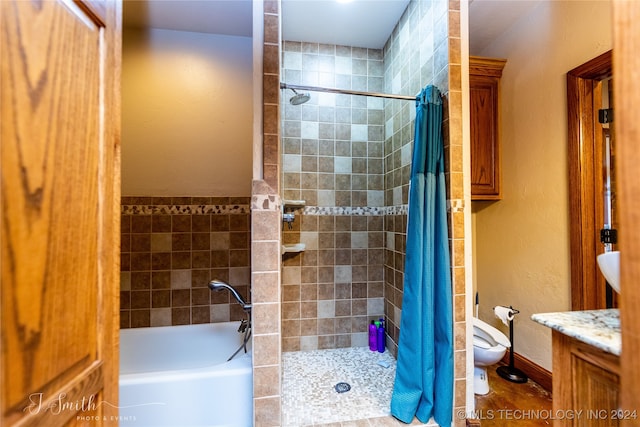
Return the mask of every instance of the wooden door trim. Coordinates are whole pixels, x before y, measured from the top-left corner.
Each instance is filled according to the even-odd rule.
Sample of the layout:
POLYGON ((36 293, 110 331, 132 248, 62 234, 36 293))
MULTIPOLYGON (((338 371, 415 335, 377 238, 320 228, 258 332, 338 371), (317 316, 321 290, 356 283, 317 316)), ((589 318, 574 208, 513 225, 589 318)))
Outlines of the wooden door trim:
POLYGON ((601 148, 599 142, 600 135, 595 132, 594 116, 602 98, 598 87, 603 79, 612 76, 612 51, 610 50, 567 73, 568 127, 569 190, 570 198, 570 248, 571 270, 571 310, 581 310, 605 308, 606 300, 604 281, 599 275, 596 260, 597 254, 603 250, 596 245, 598 233, 596 221, 603 214, 597 209, 598 203, 595 195, 600 184, 597 179, 598 173, 595 160, 600 158, 601 148))
POLYGON ((98 240, 98 254, 102 268, 100 271, 99 294, 105 306, 98 319, 100 327, 98 333, 98 359, 109 362, 100 365, 103 388, 100 394, 100 409, 103 416, 112 421, 119 414, 119 373, 120 351, 119 339, 120 317, 120 261, 121 155, 121 99, 123 3, 121 0, 111 0, 104 2, 90 0, 85 2, 106 20, 107 26, 113 29, 107 33, 106 45, 107 49, 107 63, 109 72, 104 74, 106 104, 110 107, 105 113, 104 133, 106 139, 102 153, 102 166, 100 173, 104 178, 104 190, 100 197, 102 206, 101 215, 102 230, 98 240))

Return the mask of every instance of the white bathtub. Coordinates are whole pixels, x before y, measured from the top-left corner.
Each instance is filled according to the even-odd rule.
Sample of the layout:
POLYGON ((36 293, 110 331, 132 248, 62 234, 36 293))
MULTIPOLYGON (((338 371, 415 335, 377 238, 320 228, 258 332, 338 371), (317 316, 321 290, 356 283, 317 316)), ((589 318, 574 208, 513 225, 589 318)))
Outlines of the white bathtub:
POLYGON ((200 427, 221 426, 248 427, 252 425, 252 362, 249 342, 249 351, 246 355, 243 350, 231 361, 225 362, 242 343, 243 334, 237 332, 239 322, 128 329, 120 330, 120 426, 151 427, 200 427))

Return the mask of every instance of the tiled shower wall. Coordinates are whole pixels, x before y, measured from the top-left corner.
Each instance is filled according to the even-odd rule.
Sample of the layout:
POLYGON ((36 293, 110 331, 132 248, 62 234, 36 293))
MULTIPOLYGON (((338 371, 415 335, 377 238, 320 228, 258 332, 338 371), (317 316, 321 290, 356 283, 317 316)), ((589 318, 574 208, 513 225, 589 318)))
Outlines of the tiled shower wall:
MULTIPOLYGON (((351 148, 351 171, 341 173, 360 174, 364 169, 354 169, 354 144, 338 151, 338 140, 347 140, 346 131, 364 116, 356 109, 380 109, 375 99, 344 96, 335 98, 341 111, 326 109, 334 105, 323 105, 329 98, 322 94, 317 96, 318 110, 313 103, 302 109, 283 102, 283 177, 285 198, 307 200, 308 207, 297 210, 297 222, 293 230, 282 233, 285 242, 303 241, 312 249, 308 255, 293 255, 283 263, 283 323, 300 318, 301 326, 283 340, 283 350, 315 348, 314 313, 320 306, 301 294, 306 281, 313 280, 316 256, 313 251, 321 246, 320 233, 333 233, 330 226, 339 222, 343 228, 333 228, 334 236, 325 235, 324 242, 333 240, 334 248, 357 241, 364 225, 353 214, 355 207, 366 207, 360 213, 373 207, 383 221, 384 275, 384 312, 387 318, 390 350, 396 352, 402 307, 408 192, 415 112, 415 104, 404 101, 383 101, 383 187, 376 186, 372 191, 384 190, 383 203, 364 201, 364 187, 357 188, 345 186, 349 181, 337 181, 336 168, 350 167, 346 155, 351 148), (351 236, 346 238, 348 220, 336 216, 332 219, 312 218, 312 214, 336 212, 316 207, 334 207, 351 219, 351 236), (325 132, 335 132, 334 144, 315 144, 314 139, 328 139, 325 132), (323 113, 337 113, 334 128, 323 113), (325 147, 333 148, 334 152, 319 153, 325 147), (351 210, 340 210, 340 206, 351 206, 351 210), (349 121, 348 107, 353 110, 349 121), (334 160, 321 158, 334 155, 334 160), (317 115, 319 124, 312 124, 317 115), (333 172, 334 176, 320 176, 333 172), (301 142, 290 139, 301 137, 301 142)), ((378 86, 378 64, 372 67, 376 75, 365 74, 362 64, 355 66, 351 57, 351 77, 333 75, 330 66, 347 70, 349 60, 337 57, 349 48, 335 47, 336 56, 331 63, 332 46, 284 43, 284 82, 323 86, 336 86, 356 82, 359 90, 416 95, 427 84, 435 84, 443 93, 444 115, 443 129, 454 301, 455 407, 464 409, 466 397, 466 355, 463 162, 462 157, 462 84, 460 24, 460 3, 456 1, 411 1, 384 48, 382 57, 377 52, 366 59, 383 60, 382 91, 378 86), (303 55, 291 54, 290 49, 303 55), (374 86, 365 87, 370 80, 374 86)), ((317 336, 319 347, 347 345, 347 338, 339 328, 334 341, 317 336)), ((336 263, 334 267, 334 294, 344 298, 348 292, 339 283, 336 263)), ((352 320, 351 345, 363 345, 355 329, 363 326, 352 320)), ((351 314, 360 313, 351 282, 351 314)), ((332 286, 327 283, 329 291, 320 290, 317 295, 328 297, 332 286)), ((339 315, 332 324, 347 327, 339 315)), ((351 273, 359 267, 352 254, 351 273)), ((364 49, 350 49, 355 52, 364 60, 364 49)), ((464 426, 464 420, 456 419, 456 423, 464 426)), ((329 280, 331 274, 326 274, 323 280, 329 280)))
POLYGON ((244 312, 228 292, 211 292, 207 286, 211 279, 216 278, 230 282, 246 299, 250 300, 249 288, 250 280, 250 242, 249 197, 122 197, 121 233, 121 328, 128 328, 222 322, 244 318, 244 312))
POLYGON ((367 325, 371 319, 382 317, 384 308, 383 291, 383 217, 378 215, 366 216, 332 215, 312 215, 298 214, 298 223, 293 230, 284 233, 285 241, 298 240, 306 243, 307 249, 301 254, 284 254, 282 285, 283 351, 325 349, 367 345, 367 325))
MULTIPOLYGON (((423 87, 432 84, 439 88, 444 97, 445 112, 443 125, 445 148, 448 144, 446 129, 448 125, 446 110, 448 98, 448 85, 447 2, 439 1, 412 1, 384 47, 385 91, 390 93, 417 94, 423 87)), ((384 146, 385 170, 385 203, 389 206, 406 206, 408 202, 408 194, 414 134, 415 103, 393 100, 385 104, 385 142, 384 146)), ((397 347, 402 304, 406 237, 407 216, 405 212, 389 215, 385 219, 386 247, 385 261, 385 311, 388 317, 388 331, 393 347, 397 347)))
MULTIPOLYGON (((447 191, 449 238, 452 268, 454 326, 454 359, 455 394, 454 407, 464 410, 466 397, 466 340, 464 230, 465 225, 464 206, 462 133, 462 82, 460 20, 460 2, 435 0, 429 1, 414 1, 409 5, 384 48, 385 91, 391 93, 415 94, 425 85, 434 84, 442 91, 444 104, 443 129, 447 191)), ((389 207, 408 204, 408 187, 410 172, 410 152, 413 141, 415 106, 402 101, 391 101, 385 104, 385 202, 389 207)), ((385 313, 388 319, 388 329, 391 349, 397 348, 402 305, 407 214, 392 214, 385 216, 385 313)), ((457 426, 466 424, 460 417, 454 417, 457 426)))
MULTIPOLYGON (((385 49, 398 49, 398 58, 390 73, 385 71, 385 80, 394 93, 397 86, 418 67, 424 85, 429 75, 445 94, 444 133, 450 212, 451 249, 454 292, 455 390, 454 411, 464 409, 466 397, 465 309, 464 240, 462 144, 462 86, 460 20, 460 2, 456 0, 411 1, 394 33, 391 42, 385 49), (418 37, 426 37, 424 46, 414 47, 418 37)), ((263 269, 253 270, 252 284, 255 301, 263 301, 265 307, 264 326, 254 332, 254 413, 256 425, 280 425, 280 379, 273 377, 272 370, 280 370, 280 348, 275 341, 280 339, 280 324, 272 319, 272 306, 280 307, 279 288, 273 290, 273 282, 263 280, 279 273, 262 271, 275 268, 271 264, 263 269), (265 343, 258 343, 257 338, 264 339, 265 343)), ((264 87, 264 179, 275 192, 254 190, 253 194, 270 194, 277 199, 279 190, 280 163, 278 113, 280 51, 278 38, 280 9, 278 0, 265 0, 264 87)), ((393 255, 395 264, 387 263, 386 271, 390 267, 394 274, 386 274, 386 278, 394 277, 394 282, 385 284, 386 316, 394 315, 394 322, 399 322, 402 289, 399 266, 403 265, 404 247, 403 242, 406 216, 395 212, 395 203, 386 206, 385 227, 386 261, 393 255)), ((406 123, 411 121, 412 107, 390 107, 392 112, 400 113, 399 118, 393 117, 390 129, 387 115, 384 140, 389 138, 387 133, 391 128, 395 136, 399 131, 402 144, 398 145, 402 157, 402 145, 412 137, 412 129, 406 123)), ((265 239, 273 239, 279 244, 277 236, 266 237, 266 233, 280 223, 277 210, 269 209, 264 213, 270 217, 270 221, 253 221, 254 246, 265 239)), ((385 189, 386 194, 404 194, 401 183, 385 189)), ((464 426, 466 421, 456 416, 455 426, 464 426)), ((276 261, 281 257, 275 253, 269 256, 269 261, 276 261)), ((383 154, 388 157, 395 150, 383 154)))
MULTIPOLYGON (((382 207, 384 203, 383 157, 384 104, 381 99, 326 93, 311 93, 311 101, 302 105, 292 105, 287 101, 293 92, 285 91, 281 108, 283 115, 282 193, 286 210, 294 212, 296 217, 291 229, 284 227, 283 243, 306 243, 305 252, 283 255, 282 331, 284 351, 325 349, 367 345, 367 326, 370 320, 382 317, 384 312, 383 283, 384 243, 382 207), (305 200, 305 208, 286 206, 287 200, 305 200)), ((283 52, 283 76, 286 83, 378 92, 383 89, 383 63, 381 50, 313 43, 285 41, 283 52)))
MULTIPOLYGON (((311 93, 311 101, 301 105, 292 105, 287 101, 293 92, 286 91, 283 101, 283 154, 282 158, 283 182, 282 192, 284 199, 305 199, 307 206, 330 207, 379 207, 384 205, 383 156, 384 107, 382 99, 327 93, 311 93)), ((382 52, 378 50, 312 43, 304 43, 285 41, 283 55, 283 73, 285 82, 291 84, 315 85, 363 91, 380 92, 383 87, 383 69, 382 52)))

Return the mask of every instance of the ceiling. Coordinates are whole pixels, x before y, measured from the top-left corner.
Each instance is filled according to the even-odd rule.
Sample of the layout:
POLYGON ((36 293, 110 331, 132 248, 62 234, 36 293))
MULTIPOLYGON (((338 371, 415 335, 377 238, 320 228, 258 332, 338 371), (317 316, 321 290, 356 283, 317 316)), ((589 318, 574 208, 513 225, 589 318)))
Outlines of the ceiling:
POLYGON ((408 5, 409 0, 353 0, 349 2, 341 2, 333 0, 282 0, 282 17, 283 39, 288 40, 381 49, 382 48, 408 5))
POLYGON ((513 26, 543 0, 470 0, 469 11, 469 50, 471 55, 478 55, 494 40, 513 26))
MULTIPOLYGON (((282 0, 282 16, 283 36, 285 40, 305 41, 371 48, 382 48, 405 9, 410 0, 353 0, 347 3, 334 0, 282 0)), ((124 0, 124 26, 142 28, 147 27, 248 37, 252 36, 252 0, 124 0)), ((470 54, 478 54, 494 39, 505 32, 542 0, 470 0, 469 12, 470 54)))
POLYGON ((252 35, 252 0, 123 0, 123 26, 131 28, 153 28, 249 37, 252 35))

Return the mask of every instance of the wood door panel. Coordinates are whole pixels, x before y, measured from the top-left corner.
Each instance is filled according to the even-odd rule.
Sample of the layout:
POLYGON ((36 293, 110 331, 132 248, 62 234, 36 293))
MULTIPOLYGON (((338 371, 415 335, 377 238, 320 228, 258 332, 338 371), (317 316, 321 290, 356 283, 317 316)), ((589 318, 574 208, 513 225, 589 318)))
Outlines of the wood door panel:
MULTIPOLYGON (((470 108, 472 112, 471 117, 473 133, 470 138, 475 141, 496 141, 495 131, 497 127, 495 120, 495 112, 498 107, 497 96, 497 89, 495 83, 483 81, 483 78, 470 77, 471 85, 470 108)), ((474 160, 471 167, 471 178, 476 187, 476 191, 482 192, 485 186, 490 190, 494 189, 497 178, 495 159, 496 158, 495 147, 488 144, 484 144, 477 143, 471 145, 472 149, 471 155, 474 160)))
MULTIPOLYGON (((38 427, 52 425, 51 416, 58 425, 70 426, 86 424, 86 421, 93 420, 97 417, 102 418, 99 412, 103 402, 100 391, 103 384, 102 367, 101 363, 97 362, 82 372, 62 388, 58 389, 54 394, 36 393, 31 394, 28 401, 23 410, 28 415, 23 421, 19 427, 38 427)), ((91 421, 90 425, 98 424, 91 421)))
POLYGON ((619 382, 619 378, 617 374, 606 370, 575 355, 572 359, 572 374, 574 385, 574 391, 572 405, 576 410, 581 410, 586 414, 607 414, 607 416, 596 417, 592 416, 586 416, 582 419, 575 420, 574 425, 589 427, 613 427, 619 425, 618 421, 610 415, 618 408, 619 382))
MULTIPOLYGON (((115 98, 119 80, 120 4, 116 1, 87 4, 62 1, 1 1, 2 45, 2 87, 1 206, 2 276, 1 301, 2 341, 1 392, 2 420, 9 425, 73 425, 77 414, 86 415, 92 411, 77 404, 84 400, 100 398, 113 405, 117 405, 117 365, 115 341, 117 320, 112 315, 117 309, 117 242, 115 201, 118 197, 119 123, 112 117, 119 113, 119 101, 115 98), (55 413, 50 404, 68 404, 68 413, 55 413)), ((95 413, 104 413, 99 404, 95 413)))

